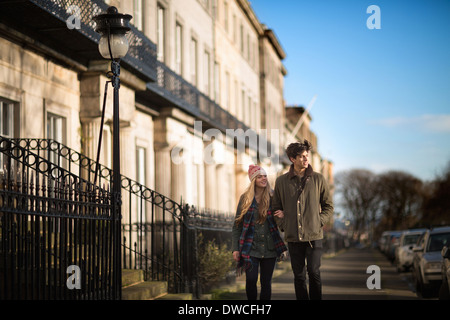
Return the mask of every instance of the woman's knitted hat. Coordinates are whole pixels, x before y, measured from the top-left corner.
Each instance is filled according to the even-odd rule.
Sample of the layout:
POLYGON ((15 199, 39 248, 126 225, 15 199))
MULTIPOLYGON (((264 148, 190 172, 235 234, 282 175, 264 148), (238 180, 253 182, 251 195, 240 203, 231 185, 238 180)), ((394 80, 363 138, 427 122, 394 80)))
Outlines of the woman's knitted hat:
POLYGON ((248 175, 251 182, 255 177, 256 177, 259 175, 267 175, 264 169, 261 167, 257 165, 250 165, 248 171, 248 175))

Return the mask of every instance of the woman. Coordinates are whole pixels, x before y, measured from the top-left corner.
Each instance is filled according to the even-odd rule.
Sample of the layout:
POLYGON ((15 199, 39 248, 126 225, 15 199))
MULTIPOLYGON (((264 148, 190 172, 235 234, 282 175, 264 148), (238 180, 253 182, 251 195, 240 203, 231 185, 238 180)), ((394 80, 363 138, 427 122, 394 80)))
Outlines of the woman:
POLYGON ((275 265, 277 258, 281 257, 282 253, 287 250, 281 238, 276 224, 273 217, 271 207, 271 197, 272 191, 268 182, 266 172, 260 166, 254 165, 250 165, 248 172, 249 178, 251 182, 246 191, 241 195, 237 209, 236 216, 236 220, 232 232, 233 241, 232 245, 233 257, 237 264, 238 275, 244 270, 246 273, 246 291, 248 300, 257 300, 257 284, 259 269, 260 267, 260 279, 261 287, 260 300, 270 300, 271 296, 271 281, 275 265))

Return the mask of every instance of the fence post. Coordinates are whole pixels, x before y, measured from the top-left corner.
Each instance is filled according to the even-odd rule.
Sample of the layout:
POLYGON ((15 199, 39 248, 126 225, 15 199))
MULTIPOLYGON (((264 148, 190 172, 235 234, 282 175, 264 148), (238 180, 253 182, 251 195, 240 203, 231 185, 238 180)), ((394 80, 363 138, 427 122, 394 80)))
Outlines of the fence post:
POLYGON ((183 268, 186 285, 189 291, 194 294, 195 298, 199 298, 201 293, 198 274, 198 254, 197 233, 197 229, 195 225, 195 219, 191 219, 192 212, 195 212, 195 208, 185 204, 182 208, 182 225, 184 237, 183 246, 184 244, 183 257, 184 255, 183 264, 183 268))

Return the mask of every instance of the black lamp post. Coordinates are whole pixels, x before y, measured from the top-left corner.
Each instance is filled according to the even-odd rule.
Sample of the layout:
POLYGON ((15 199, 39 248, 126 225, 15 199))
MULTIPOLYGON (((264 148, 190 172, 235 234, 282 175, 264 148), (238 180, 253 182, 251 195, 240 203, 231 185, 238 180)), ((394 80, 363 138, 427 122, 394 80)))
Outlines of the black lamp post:
MULTIPOLYGON (((100 54, 106 59, 111 60, 111 71, 107 73, 114 89, 113 102, 113 167, 112 188, 113 230, 114 236, 113 255, 114 263, 113 272, 114 284, 113 288, 114 292, 114 298, 121 299, 121 201, 121 188, 120 165, 120 140, 119 136, 120 126, 119 115, 120 59, 124 57, 128 50, 128 41, 125 34, 131 29, 128 25, 132 16, 127 14, 120 14, 116 7, 108 7, 107 13, 98 15, 92 18, 97 24, 95 31, 101 34, 99 45, 100 54)), ((103 107, 102 124, 103 126, 104 109, 103 107)), ((101 130, 99 135, 101 140, 101 130)))

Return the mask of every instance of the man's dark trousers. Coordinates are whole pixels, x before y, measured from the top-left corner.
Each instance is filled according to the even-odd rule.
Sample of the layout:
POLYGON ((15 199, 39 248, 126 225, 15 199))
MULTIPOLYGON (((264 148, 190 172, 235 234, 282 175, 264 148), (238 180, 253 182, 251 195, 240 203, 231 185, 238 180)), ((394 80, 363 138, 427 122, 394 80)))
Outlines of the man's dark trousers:
POLYGON ((320 269, 322 250, 322 240, 314 240, 316 241, 294 242, 289 242, 288 245, 292 268, 294 275, 294 279, 295 291, 297 300, 322 300, 322 287, 320 273, 320 269), (306 283, 306 271, 308 272, 309 282, 309 296, 306 283), (306 267, 305 264, 305 258, 306 260, 306 267))

